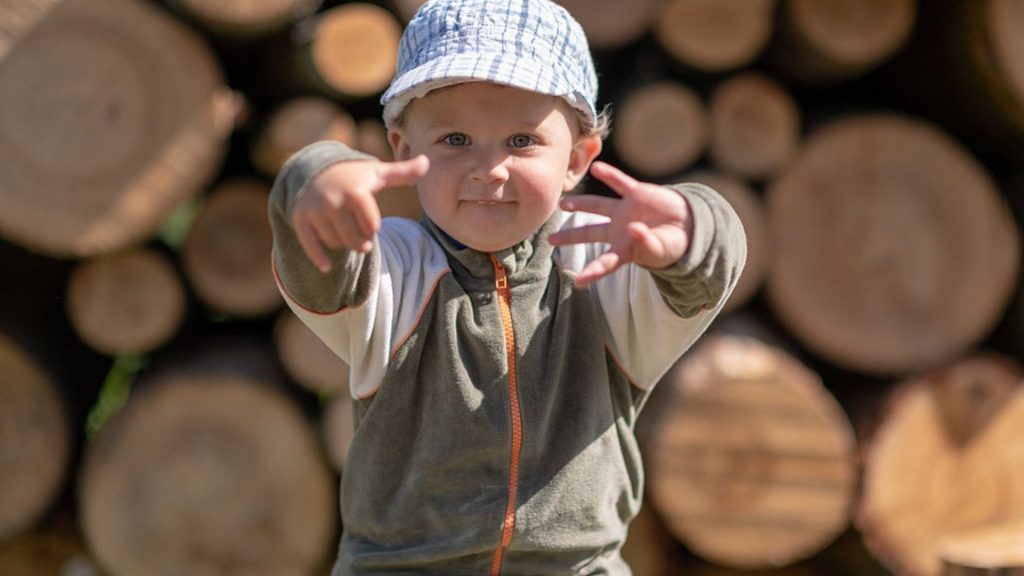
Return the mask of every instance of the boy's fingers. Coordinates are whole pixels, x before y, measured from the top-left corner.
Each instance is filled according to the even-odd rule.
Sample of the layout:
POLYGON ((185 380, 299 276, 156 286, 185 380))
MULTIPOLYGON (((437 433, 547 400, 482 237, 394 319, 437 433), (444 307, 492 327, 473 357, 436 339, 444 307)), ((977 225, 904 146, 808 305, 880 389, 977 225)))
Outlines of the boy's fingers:
POLYGON ((412 184, 429 170, 429 159, 422 154, 408 160, 395 162, 383 162, 379 165, 377 174, 380 180, 379 185, 374 192, 395 186, 412 184))
POLYGON ((377 203, 373 197, 368 195, 353 196, 350 200, 351 206, 348 212, 351 216, 351 221, 357 228, 360 234, 365 238, 372 237, 377 231, 379 227, 381 217, 377 203))
POLYGON ((583 287, 617 270, 622 264, 621 258, 616 252, 608 251, 586 265, 577 276, 576 281, 577 286, 583 287))
POLYGON ((614 191, 623 197, 627 196, 636 188, 640 185, 640 182, 613 166, 604 162, 597 161, 592 164, 590 172, 596 178, 607 185, 614 191))
POLYGON ((563 209, 569 211, 578 211, 607 216, 611 216, 621 200, 604 196, 592 195, 576 195, 562 198, 560 205, 563 209))
POLYGON ((298 241, 304 252, 311 262, 320 270, 325 273, 330 270, 330 260, 325 250, 318 239, 316 234, 310 225, 303 223, 296 226, 296 233, 298 241))
POLYGON ((587 243, 608 242, 608 235, 609 225, 606 223, 602 224, 594 224, 573 228, 564 229, 550 235, 549 242, 553 245, 561 245, 587 243))

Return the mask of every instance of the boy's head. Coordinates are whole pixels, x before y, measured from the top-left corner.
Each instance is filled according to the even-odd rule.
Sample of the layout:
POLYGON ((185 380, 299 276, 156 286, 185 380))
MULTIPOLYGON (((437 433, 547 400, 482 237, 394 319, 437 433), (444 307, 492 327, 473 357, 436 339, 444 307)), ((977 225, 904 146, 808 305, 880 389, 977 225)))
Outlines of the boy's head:
POLYGON ((397 76, 381 99, 390 140, 398 160, 426 154, 432 167, 417 185, 424 210, 438 226, 460 243, 478 250, 492 252, 511 246, 532 235, 554 212, 561 194, 575 187, 601 149, 605 120, 596 111, 597 79, 586 39, 580 25, 562 8, 547 0, 431 0, 412 18, 402 38, 397 76))
POLYGON ((384 120, 389 127, 399 120, 407 104, 414 99, 440 87, 472 81, 486 81, 564 98, 580 115, 584 134, 603 124, 596 109, 598 83, 593 61, 583 29, 564 8, 549 0, 430 0, 424 3, 408 24, 401 39, 396 76, 381 98, 384 120))

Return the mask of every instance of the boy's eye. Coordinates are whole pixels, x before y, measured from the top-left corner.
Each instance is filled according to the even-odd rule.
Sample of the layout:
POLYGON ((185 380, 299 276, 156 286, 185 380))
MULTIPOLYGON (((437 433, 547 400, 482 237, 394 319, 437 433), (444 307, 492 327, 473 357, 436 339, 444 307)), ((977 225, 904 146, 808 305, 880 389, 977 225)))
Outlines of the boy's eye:
POLYGON ((468 138, 466 135, 459 133, 454 133, 446 136, 441 140, 448 145, 457 147, 464 146, 468 143, 468 138))
POLYGON ((511 137, 509 141, 511 146, 515 148, 525 148, 530 146, 534 144, 534 139, 528 135, 520 134, 511 137))

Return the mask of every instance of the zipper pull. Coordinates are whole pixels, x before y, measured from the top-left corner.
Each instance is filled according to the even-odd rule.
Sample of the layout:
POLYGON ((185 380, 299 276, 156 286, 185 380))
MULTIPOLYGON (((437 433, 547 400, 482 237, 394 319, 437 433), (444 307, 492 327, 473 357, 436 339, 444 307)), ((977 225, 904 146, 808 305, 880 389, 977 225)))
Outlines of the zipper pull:
POLYGON ((502 263, 492 254, 491 256, 492 263, 495 269, 495 284, 497 290, 505 290, 508 286, 506 270, 502 263))

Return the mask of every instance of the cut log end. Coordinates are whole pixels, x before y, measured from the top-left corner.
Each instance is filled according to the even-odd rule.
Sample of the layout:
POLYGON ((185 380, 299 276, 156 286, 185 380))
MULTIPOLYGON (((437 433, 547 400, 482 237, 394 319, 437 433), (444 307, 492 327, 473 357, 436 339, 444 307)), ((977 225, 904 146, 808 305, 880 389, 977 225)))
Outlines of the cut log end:
POLYGON ((710 98, 709 111, 711 130, 709 152, 711 161, 721 169, 752 180, 764 180, 776 174, 797 152, 801 136, 800 113, 796 104, 785 88, 772 78, 758 73, 744 73, 733 77, 720 84, 710 98))
POLYGON ((1024 89, 1024 36, 1021 32, 1024 27, 1024 3, 1014 0, 989 0, 987 6, 991 48, 996 62, 1009 87, 1016 97, 1019 120, 1024 115, 1024 89))
POLYGON ((275 177, 288 158, 304 146, 323 140, 334 140, 350 146, 355 145, 356 135, 356 123, 350 114, 326 98, 312 97, 301 97, 290 100, 273 112, 269 119, 260 131, 252 147, 251 155, 254 165, 264 174, 270 177, 275 177))
POLYGON ((67 290, 68 315, 72 325, 82 340, 94 349, 109 355, 146 353, 163 344, 173 336, 184 317, 186 301, 185 291, 177 272, 163 255, 153 250, 140 248, 121 253, 99 257, 80 263, 70 275, 67 290))
POLYGON ((659 43, 672 57, 695 69, 719 72, 738 68, 751 62, 759 55, 772 35, 776 0, 668 0, 662 4, 661 12, 654 25, 655 37, 659 43))
POLYGON ((58 496, 70 463, 71 449, 70 429, 61 399, 51 378, 44 370, 15 340, 0 334, 0 434, 0 467, 4 471, 0 476, 0 541, 7 540, 30 528, 50 507, 58 496))
POLYGON ((277 352, 287 372, 299 384, 312 392, 336 394, 348 394, 348 384, 349 368, 333 351, 289 310, 285 310, 280 316, 276 325, 274 335, 277 352))
POLYGON ((597 50, 606 50, 619 49, 636 41, 649 31, 658 16, 662 0, 604 0, 597 2, 590 0, 557 0, 559 4, 566 8, 580 24, 585 31, 590 47, 597 50))
POLYGON ((960 533, 948 538, 942 546, 940 555, 943 562, 942 576, 1024 576, 1024 519, 1010 522, 1000 522, 960 533))
POLYGON ((271 313, 279 307, 282 301, 269 264, 269 257, 272 247, 272 234, 266 215, 266 208, 269 191, 266 185, 256 180, 241 179, 225 182, 213 191, 188 233, 182 249, 182 262, 186 277, 198 296, 211 308, 222 313, 243 317, 255 317, 271 313))
POLYGON ((322 4, 322 0, 265 0, 259 3, 248 0, 169 0, 171 4, 179 7, 216 34, 234 38, 250 38, 260 36, 284 27, 302 17, 312 13, 322 4))
POLYGON ((335 395, 325 409, 321 426, 321 432, 328 457, 335 471, 342 474, 350 446, 355 435, 353 405, 350 393, 346 390, 335 395))
POLYGON ((706 559, 730 567, 749 569, 788 565, 821 550, 848 525, 855 481, 854 440, 850 423, 814 374, 780 351, 748 338, 709 335, 685 358, 674 377, 670 408, 660 412, 648 451, 650 495, 669 529, 687 546, 706 559))
POLYGON ((343 96, 361 97, 370 96, 384 90, 394 75, 401 29, 393 16, 383 8, 367 3, 353 3, 336 7, 321 15, 315 31, 311 54, 314 67, 322 81, 332 90, 343 96))
POLYGON ((335 541, 336 493, 333 480, 311 425, 288 398, 268 385, 231 375, 212 376, 198 373, 166 375, 133 395, 130 401, 103 429, 87 450, 79 481, 80 516, 85 537, 104 570, 112 574, 203 574, 244 567, 266 574, 307 574, 322 564, 335 541))
POLYGON ((6 86, 0 115, 0 233, 33 250, 64 256, 87 256, 122 248, 152 236, 166 217, 180 201, 196 193, 218 167, 226 149, 228 130, 218 115, 223 79, 214 55, 198 35, 148 3, 119 0, 100 3, 68 0, 52 8, 30 31, 17 40, 0 63, 0 85, 6 86))
POLYGON ((663 177, 684 170, 699 158, 706 148, 708 139, 708 122, 706 110, 699 96, 691 89, 683 84, 672 82, 657 82, 639 88, 630 93, 620 105, 617 121, 617 128, 612 133, 612 143, 619 157, 633 169, 651 177, 663 177))
POLYGON ((1024 443, 1024 389, 1021 369, 1016 363, 997 355, 976 355, 899 383, 877 430, 865 444, 863 494, 857 516, 857 525, 873 555, 899 572, 915 576, 940 576, 943 554, 955 550, 966 559, 973 548, 981 556, 983 548, 968 546, 966 537, 959 548, 955 544, 965 530, 997 523, 1024 521, 1024 490, 1019 489, 1024 463, 1020 448, 1024 443), (950 406, 959 398, 966 400, 962 405, 950 406))
POLYGON ((767 300, 783 322, 802 343, 840 365, 873 374, 899 374, 944 362, 977 342, 994 327, 1011 296, 1019 263, 1020 246, 1016 226, 990 176, 969 152, 933 125, 897 115, 852 116, 819 129, 766 191, 775 255, 766 280, 767 300))

